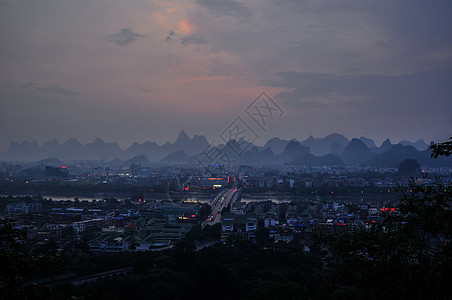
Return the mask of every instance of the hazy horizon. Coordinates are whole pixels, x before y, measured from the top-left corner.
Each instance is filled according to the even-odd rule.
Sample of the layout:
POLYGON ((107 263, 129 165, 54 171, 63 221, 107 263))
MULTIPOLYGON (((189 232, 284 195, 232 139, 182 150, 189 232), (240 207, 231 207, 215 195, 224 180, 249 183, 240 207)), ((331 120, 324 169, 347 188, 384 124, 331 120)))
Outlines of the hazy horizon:
POLYGON ((261 145, 273 137, 302 140, 310 136, 321 137, 338 132, 349 138, 364 136, 373 139, 378 146, 388 137, 394 143, 403 140, 446 141, 452 134, 452 1, 427 1, 397 2, 310 0, 213 0, 161 1, 135 0, 114 3, 110 1, 0 0, 0 30, 2 38, 0 80, 0 151, 6 151, 11 141, 36 140, 39 144, 57 138, 61 144, 69 138, 76 138, 83 144, 91 142, 98 137, 126 148, 134 142, 155 141, 160 145, 176 139, 180 130, 184 129, 190 137, 197 134, 206 136, 209 142, 217 141, 220 134, 239 116, 260 136, 254 143, 261 145), (280 107, 280 113, 260 127, 248 117, 246 110, 263 90, 280 107))
MULTIPOLYGON (((142 144, 147 141, 156 143, 161 146, 168 142, 173 144, 177 139, 179 134, 182 130, 186 133, 189 138, 193 138, 196 135, 205 136, 200 134, 187 132, 187 131, 183 129, 177 133, 174 138, 167 140, 163 142, 159 142, 149 139, 141 141, 134 141, 129 144, 122 144, 114 140, 107 140, 101 137, 96 137, 91 140, 83 140, 73 137, 62 139, 55 138, 43 141, 33 140, 11 141, 10 143, 15 142, 19 144, 26 141, 30 142, 37 141, 38 146, 42 147, 44 143, 51 141, 55 139, 61 144, 64 144, 67 140, 74 139, 78 140, 82 145, 94 142, 98 138, 102 139, 106 143, 117 143, 121 149, 125 150, 129 147, 134 143, 142 144)), ((279 138, 283 140, 288 140, 295 139, 301 142, 309 138, 312 135, 308 135, 304 138, 297 138, 293 137, 289 138, 283 138, 276 136, 267 139, 262 138, 258 139, 253 143, 257 146, 264 146, 266 142, 273 138, 279 138)), ((427 145, 431 142, 421 138, 412 140, 407 139, 395 140, 389 138, 392 144, 397 144, 403 141, 408 141, 413 143, 419 140, 423 140, 427 145)), ((372 139, 375 143, 379 148, 386 138, 380 141, 372 138, 373 137, 364 136, 364 137, 372 139)), ((338 132, 334 132, 323 136, 312 136, 317 139, 325 138, 327 136, 331 134, 342 134, 338 132)), ((215 141, 219 141, 218 137, 216 138, 212 138, 206 137, 208 142, 215 141)), ((343 134, 343 136, 350 140, 354 138, 359 138, 363 136, 350 137, 343 134)), ((2 150, 3 152, 8 150, 10 144, 9 143, 6 149, 0 149, 0 153, 2 150)))

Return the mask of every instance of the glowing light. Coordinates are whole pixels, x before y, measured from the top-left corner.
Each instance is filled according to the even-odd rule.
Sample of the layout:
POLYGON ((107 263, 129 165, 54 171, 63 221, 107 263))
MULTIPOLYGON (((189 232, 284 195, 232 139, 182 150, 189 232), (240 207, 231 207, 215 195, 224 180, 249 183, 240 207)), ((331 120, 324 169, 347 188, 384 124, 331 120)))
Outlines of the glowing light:
POLYGON ((387 208, 382 208, 381 211, 392 211, 392 212, 396 211, 396 208, 389 208, 385 207, 387 208))
POLYGON ((63 166, 60 168, 65 169, 66 169, 66 166, 63 166))

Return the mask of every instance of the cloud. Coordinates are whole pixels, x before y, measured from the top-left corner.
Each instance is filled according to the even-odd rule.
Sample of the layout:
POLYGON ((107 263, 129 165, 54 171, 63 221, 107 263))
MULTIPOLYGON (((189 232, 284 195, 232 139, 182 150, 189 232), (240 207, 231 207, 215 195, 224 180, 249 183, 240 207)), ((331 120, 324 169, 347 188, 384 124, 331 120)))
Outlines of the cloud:
POLYGON ((22 84, 18 87, 25 88, 32 88, 36 85, 32 82, 26 82, 22 84))
POLYGON ((61 87, 57 85, 49 85, 45 87, 35 87, 35 89, 46 92, 50 93, 63 95, 68 96, 80 95, 78 94, 80 93, 73 91, 69 90, 61 87))
POLYGON ((44 87, 39 86, 32 82, 26 82, 18 86, 21 88, 28 89, 33 89, 39 91, 47 92, 48 93, 61 95, 68 96, 72 96, 79 95, 79 93, 75 91, 69 90, 58 85, 48 85, 44 87))
POLYGON ((191 36, 186 36, 181 38, 180 41, 181 44, 185 46, 187 46, 193 44, 204 44, 208 42, 203 38, 196 35, 189 35, 191 36))
POLYGON ((359 1, 349 0, 340 1, 320 0, 272 0, 276 5, 290 9, 289 15, 298 14, 302 16, 315 16, 324 22, 336 23, 339 30, 345 24, 359 23, 363 32, 367 27, 378 29, 378 36, 380 40, 376 44, 379 48, 391 51, 393 55, 404 58, 408 56, 419 57, 439 49, 446 49, 450 51, 452 44, 450 29, 452 25, 452 2, 448 0, 427 1, 415 0, 410 2, 400 1, 383 1, 363 0, 359 1))
MULTIPOLYGON (((90 104, 94 120, 107 105, 110 115, 102 114, 107 122, 126 114, 151 114, 169 126, 181 127, 181 115, 208 112, 206 123, 198 126, 207 134, 217 134, 219 115, 226 124, 231 114, 235 114, 242 101, 249 101, 263 88, 287 108, 287 126, 275 130, 275 134, 291 135, 312 129, 312 134, 320 134, 316 128, 324 116, 323 126, 340 130, 356 130, 361 126, 383 132, 399 118, 393 115, 421 112, 401 126, 397 134, 434 134, 441 128, 441 135, 450 129, 451 72, 419 72, 452 66, 451 0, 378 1, 370 0, 191 0, 113 1, 107 5, 101 1, 89 1, 90 5, 76 1, 65 1, 64 5, 52 5, 53 1, 1 1, 12 5, 0 6, 0 11, 8 11, 0 20, 3 44, 1 48, 3 82, 15 84, 1 86, 0 96, 3 116, 21 120, 20 105, 25 103, 42 113, 43 121, 58 109, 71 118, 81 134, 89 131, 77 123, 75 112, 82 114, 90 104), (338 116, 333 113, 339 108, 352 108, 352 112, 338 116), (10 101, 10 109, 3 109, 5 101, 10 101), (355 122, 358 112, 363 112, 362 118, 355 122), (303 118, 313 122, 311 126, 303 118)), ((155 132, 145 130, 153 118, 122 130, 117 123, 104 127, 106 134, 142 131, 144 137, 155 132)), ((162 132, 158 130, 154 134, 166 142, 165 134, 174 134, 169 130, 162 132)), ((18 121, 13 135, 24 137, 18 121)), ((62 128, 56 128, 62 138, 66 134, 62 128)), ((27 122, 27 127, 39 128, 27 122)), ((4 132, 0 140, 7 139, 4 132)))
POLYGON ((180 21, 178 25, 178 30, 183 34, 191 34, 194 32, 195 28, 194 24, 185 19, 181 21, 180 21))
POLYGON ((451 32, 452 24, 452 2, 445 0, 439 0, 434 2, 414 1, 408 5, 402 1, 391 2, 391 6, 380 5, 374 9, 374 18, 385 30, 388 35, 387 45, 398 50, 398 54, 402 56, 411 55, 415 57, 440 49, 446 49, 450 51, 452 44, 451 32))
POLYGON ((165 42, 168 42, 172 41, 175 34, 175 33, 174 31, 170 31, 166 37, 165 38, 165 42))
POLYGON ((122 28, 124 29, 120 29, 120 32, 115 34, 111 34, 106 37, 106 40, 113 43, 117 44, 119 46, 126 46, 132 43, 136 39, 141 37, 145 37, 146 35, 139 34, 135 32, 133 32, 131 28, 122 28))
POLYGON ((203 6, 207 8, 214 14, 218 16, 229 16, 234 17, 240 19, 247 19, 253 17, 254 13, 251 8, 247 7, 243 3, 237 2, 233 0, 197 0, 196 3, 203 6))
POLYGON ((297 106, 302 102, 320 98, 327 99, 338 99, 343 102, 348 102, 356 108, 360 107, 364 109, 363 104, 367 105, 366 109, 385 110, 398 109, 402 111, 413 111, 423 107, 428 110, 433 110, 437 107, 446 107, 452 96, 452 89, 450 82, 452 75, 452 69, 434 69, 429 71, 400 75, 375 75, 371 74, 359 75, 343 75, 312 73, 307 73, 291 71, 277 73, 275 79, 264 81, 269 86, 278 87, 288 89, 275 96, 291 105, 297 106))
POLYGON ((155 90, 143 88, 138 89, 143 92, 150 93, 154 93, 155 91, 155 90))

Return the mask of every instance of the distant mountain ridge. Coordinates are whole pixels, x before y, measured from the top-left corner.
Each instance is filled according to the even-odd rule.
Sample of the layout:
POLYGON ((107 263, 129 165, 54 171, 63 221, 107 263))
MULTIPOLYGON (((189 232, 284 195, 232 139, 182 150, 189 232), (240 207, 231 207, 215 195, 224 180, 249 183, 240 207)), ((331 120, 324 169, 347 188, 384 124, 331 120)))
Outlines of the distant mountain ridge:
POLYGON ((307 140, 301 142, 301 145, 306 146, 310 148, 312 154, 320 156, 330 154, 331 149, 334 143, 342 147, 346 147, 350 141, 349 139, 342 135, 337 133, 333 133, 323 138, 315 138, 311 135, 307 140))
POLYGON ((154 142, 147 141, 141 144, 134 143, 129 147, 123 150, 117 143, 107 143, 100 138, 96 138, 93 142, 82 145, 77 139, 69 139, 61 145, 56 139, 46 142, 40 148, 36 141, 25 141, 21 143, 12 142, 8 150, 1 158, 7 160, 27 160, 32 161, 52 157, 58 158, 64 160, 98 160, 129 159, 136 156, 144 155, 151 161, 158 161, 171 153, 180 150, 184 150, 189 156, 203 151, 209 144, 204 136, 196 135, 191 138, 189 138, 185 131, 181 131, 174 143, 168 142, 161 146, 154 142))
MULTIPOLYGON (((267 141, 264 146, 256 146, 244 140, 230 140, 227 144, 217 145, 218 149, 231 157, 231 162, 243 164, 261 164, 276 163, 300 165, 331 165, 354 164, 385 167, 397 166, 403 159, 416 159, 421 165, 440 166, 452 166, 452 158, 431 159, 427 144, 422 139, 415 142, 403 141, 399 144, 393 145, 388 138, 378 147, 372 139, 366 137, 354 138, 350 140, 341 134, 334 133, 322 138, 315 138, 311 136, 305 140, 299 141, 295 139, 285 140, 276 137, 267 141)), ((36 161, 46 159, 51 157, 62 161, 81 160, 100 160, 114 164, 140 163, 145 164, 154 162, 171 163, 183 163, 192 164, 196 161, 211 148, 205 136, 197 135, 190 137, 182 130, 174 142, 167 142, 162 145, 149 141, 131 144, 128 148, 122 149, 116 142, 108 143, 98 137, 92 143, 82 144, 76 139, 69 139, 62 144, 56 139, 47 141, 40 147, 36 141, 12 142, 7 152, 2 154, 0 159, 12 161, 36 161)))
POLYGON ((356 164, 360 164, 364 163, 370 159, 375 155, 361 139, 354 138, 350 142, 345 148, 342 153, 340 157, 345 163, 356 164))

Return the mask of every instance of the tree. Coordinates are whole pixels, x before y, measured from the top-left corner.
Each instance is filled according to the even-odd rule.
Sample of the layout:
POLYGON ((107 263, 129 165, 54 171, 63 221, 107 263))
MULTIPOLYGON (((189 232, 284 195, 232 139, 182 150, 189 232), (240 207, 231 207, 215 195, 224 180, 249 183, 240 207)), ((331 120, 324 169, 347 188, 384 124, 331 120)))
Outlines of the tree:
POLYGON ((201 204, 199 211, 200 220, 205 220, 211 213, 211 206, 209 204, 205 203, 203 204, 201 204))
POLYGON ((324 242, 331 251, 332 257, 330 264, 334 271, 333 285, 345 285, 350 288, 345 291, 352 297, 364 297, 372 294, 376 299, 385 298, 416 298, 443 299, 451 297, 449 285, 452 279, 450 269, 452 261, 451 256, 452 251, 451 238, 452 212, 449 205, 452 200, 452 188, 443 185, 439 182, 427 185, 418 185, 412 180, 407 188, 401 188, 403 193, 395 210, 382 211, 380 223, 374 223, 370 228, 358 227, 341 234, 335 234, 319 235, 320 240, 324 242))
POLYGON ((399 166, 398 168, 399 172, 400 175, 405 176, 417 176, 421 175, 421 172, 419 163, 414 159, 407 159, 403 161, 402 161, 399 166))
POLYGON ((24 253, 24 248, 22 242, 26 235, 26 231, 15 227, 11 220, 5 219, 0 225, 0 298, 11 299, 44 299, 49 297, 42 294, 47 292, 47 288, 39 287, 35 283, 26 285, 24 283, 26 279, 34 278, 38 276, 48 276, 52 277, 59 272, 62 262, 61 256, 42 253, 36 256, 31 256, 24 253))
POLYGON ((439 156, 450 156, 452 153, 452 137, 448 139, 450 140, 448 141, 434 144, 430 146, 430 149, 432 149, 431 157, 436 158, 439 156))
POLYGON ((19 252, 21 245, 19 241, 25 237, 25 231, 15 228, 11 220, 5 219, 0 225, 0 295, 14 295, 16 298, 24 292, 23 288, 20 286, 25 276, 29 272, 29 267, 26 256, 23 253, 19 252))

